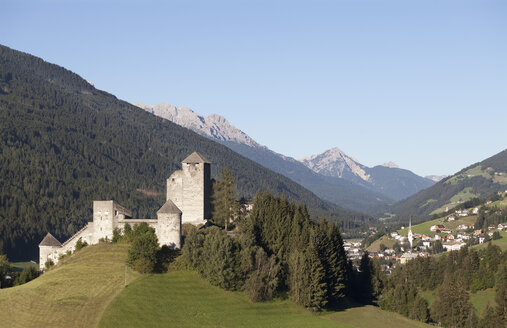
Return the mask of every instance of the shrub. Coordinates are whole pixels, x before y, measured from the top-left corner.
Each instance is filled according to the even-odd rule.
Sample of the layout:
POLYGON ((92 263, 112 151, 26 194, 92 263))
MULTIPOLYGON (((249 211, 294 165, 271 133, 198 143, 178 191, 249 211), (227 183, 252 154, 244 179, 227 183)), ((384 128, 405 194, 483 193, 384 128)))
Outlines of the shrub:
POLYGON ((88 245, 87 242, 83 242, 81 238, 79 238, 76 243, 75 248, 76 252, 77 251, 88 245))
POLYGON ((142 273, 148 273, 153 272, 157 261, 158 241, 153 228, 148 227, 146 223, 146 228, 141 225, 135 227, 133 240, 128 252, 128 257, 127 262, 133 269, 142 273))
POLYGON ((45 263, 45 268, 48 269, 52 267, 53 265, 54 267, 54 262, 51 260, 47 260, 45 263))
POLYGON ((30 281, 38 277, 39 276, 39 272, 38 271, 35 267, 31 266, 29 267, 24 269, 21 273, 15 280, 14 285, 21 285, 30 281))

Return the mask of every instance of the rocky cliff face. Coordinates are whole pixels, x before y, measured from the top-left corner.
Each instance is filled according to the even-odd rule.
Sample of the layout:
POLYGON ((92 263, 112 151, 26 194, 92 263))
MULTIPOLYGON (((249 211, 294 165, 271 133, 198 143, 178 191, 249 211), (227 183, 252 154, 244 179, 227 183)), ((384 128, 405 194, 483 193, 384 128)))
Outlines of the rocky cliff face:
POLYGON ((204 116, 198 114, 188 108, 175 106, 167 103, 163 103, 151 106, 142 104, 135 103, 133 104, 157 116, 164 118, 184 127, 192 130, 204 136, 221 141, 230 141, 239 143, 254 147, 260 147, 262 146, 242 131, 232 125, 222 116, 215 114, 204 116))

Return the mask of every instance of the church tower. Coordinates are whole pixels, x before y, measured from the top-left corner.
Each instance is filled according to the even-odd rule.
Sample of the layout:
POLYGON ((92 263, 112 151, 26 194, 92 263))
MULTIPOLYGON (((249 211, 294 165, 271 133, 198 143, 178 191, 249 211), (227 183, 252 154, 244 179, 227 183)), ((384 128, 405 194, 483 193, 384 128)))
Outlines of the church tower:
POLYGON ((413 247, 413 235, 411 227, 411 220, 410 218, 409 225, 408 238, 410 245, 410 249, 414 248, 413 247))
POLYGON ((205 159, 201 154, 194 152, 182 161, 182 169, 175 172, 171 175, 167 181, 167 200, 171 200, 182 212, 182 223, 190 223, 196 225, 205 224, 207 219, 211 216, 210 198, 211 192, 211 175, 210 162, 205 159))

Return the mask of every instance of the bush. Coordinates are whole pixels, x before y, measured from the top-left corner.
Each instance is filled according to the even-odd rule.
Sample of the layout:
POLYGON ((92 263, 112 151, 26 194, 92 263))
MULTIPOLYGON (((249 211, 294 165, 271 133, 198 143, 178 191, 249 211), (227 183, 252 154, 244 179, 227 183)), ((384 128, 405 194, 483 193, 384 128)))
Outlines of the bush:
POLYGON ((157 252, 159 249, 158 240, 153 229, 146 224, 142 225, 142 224, 135 227, 133 235, 133 240, 128 252, 127 264, 135 270, 141 273, 148 273, 153 272, 157 261, 157 252))
POLYGON ((39 276, 39 272, 38 271, 35 267, 31 266, 29 267, 24 269, 21 273, 15 280, 14 284, 15 286, 24 284, 38 277, 39 276))
POLYGON ((154 271, 155 263, 150 259, 143 256, 139 257, 140 258, 135 259, 132 265, 133 269, 137 271, 142 274, 148 273, 152 273, 154 271))
POLYGON ((81 238, 79 238, 76 243, 75 248, 76 252, 77 251, 88 245, 87 242, 83 242, 81 238))
POLYGON ((45 268, 48 269, 52 267, 53 265, 54 267, 54 262, 51 260, 47 260, 45 263, 45 268))
POLYGON ((196 229, 192 229, 186 239, 183 250, 186 261, 189 266, 195 269, 212 284, 228 290, 238 290, 242 285, 242 278, 239 253, 240 249, 240 245, 217 227, 212 227, 199 231, 196 229))

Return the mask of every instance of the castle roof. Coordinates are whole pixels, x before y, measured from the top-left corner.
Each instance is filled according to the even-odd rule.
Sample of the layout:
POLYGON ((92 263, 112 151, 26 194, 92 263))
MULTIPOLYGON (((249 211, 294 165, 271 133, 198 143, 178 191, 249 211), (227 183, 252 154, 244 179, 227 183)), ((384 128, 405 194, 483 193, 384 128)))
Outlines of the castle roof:
POLYGON ((181 210, 169 199, 157 212, 157 214, 182 214, 181 210))
POLYGON ((210 162, 200 154, 197 152, 193 152, 193 153, 183 160, 182 163, 191 163, 189 164, 198 163, 207 163, 209 164, 210 162))
POLYGON ((62 246, 62 245, 54 236, 49 233, 47 233, 47 234, 44 239, 43 239, 39 245, 40 246, 62 246))

